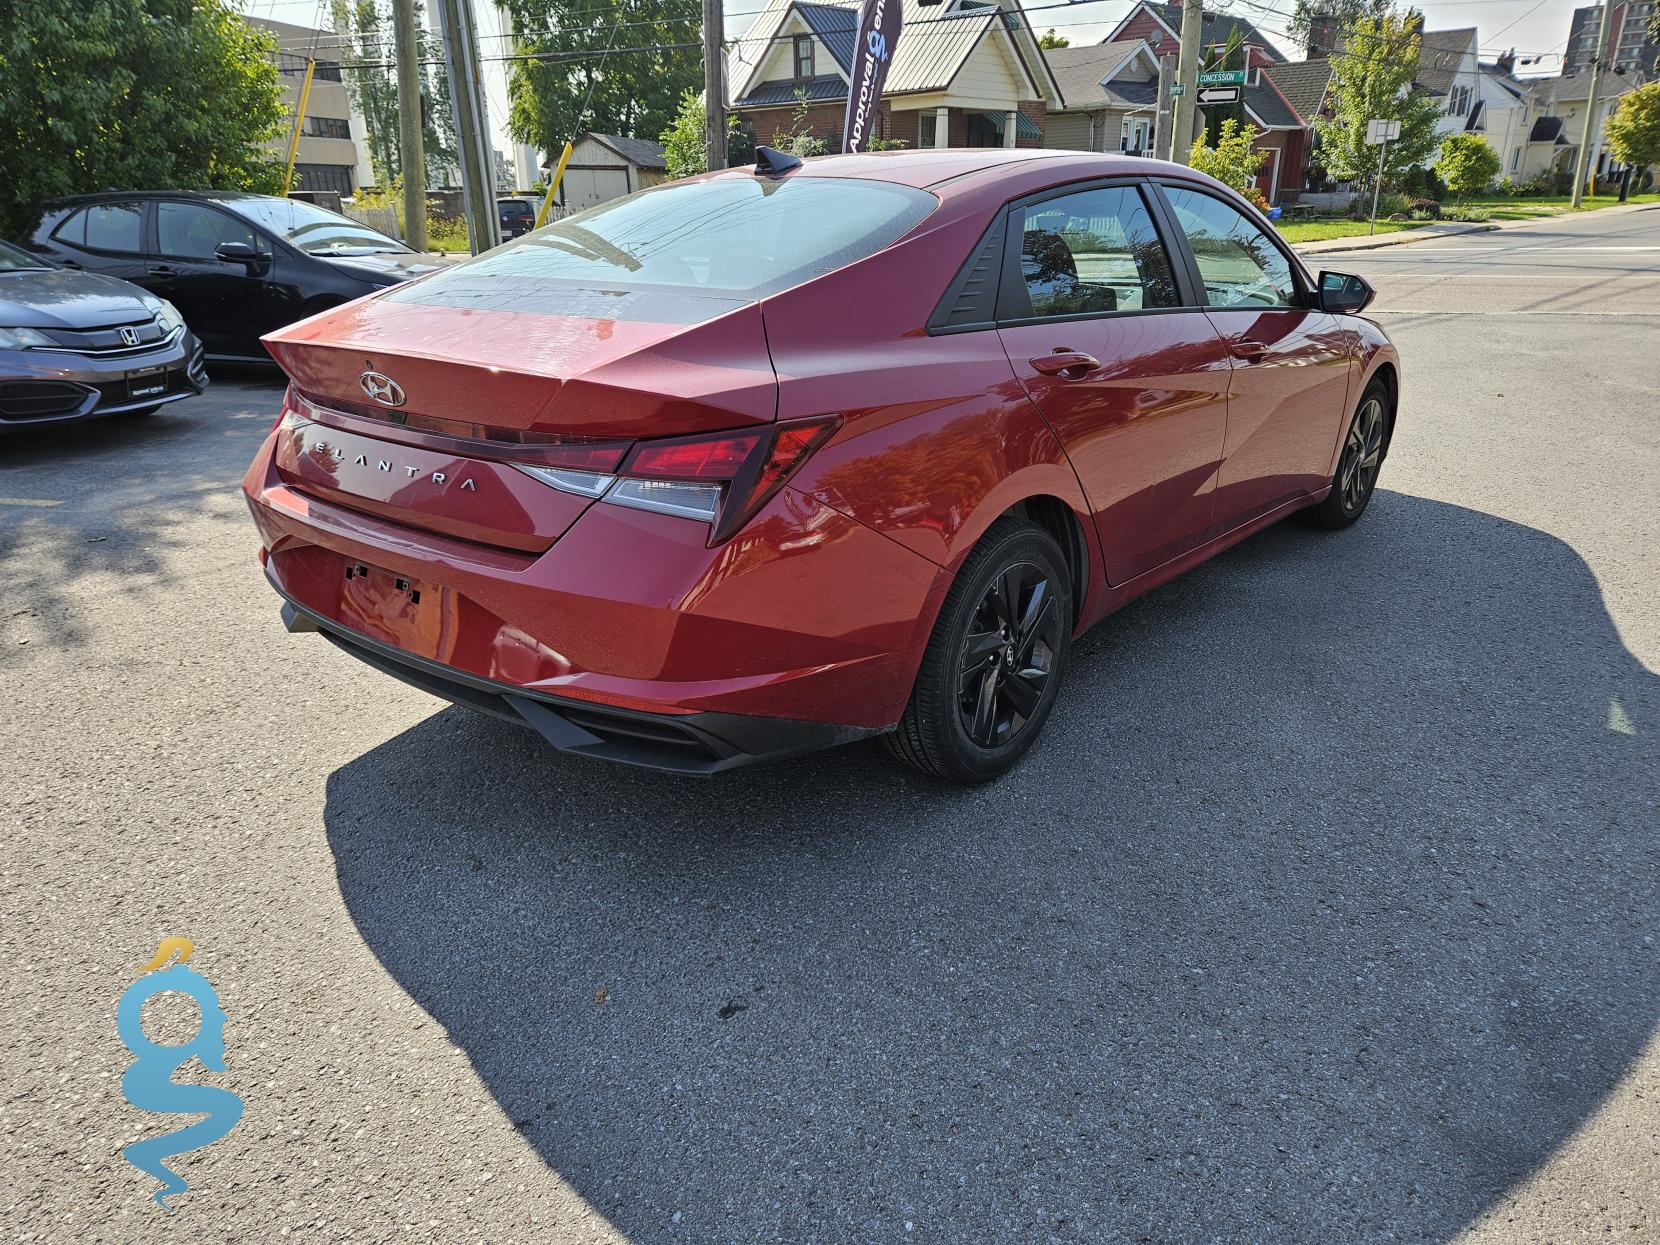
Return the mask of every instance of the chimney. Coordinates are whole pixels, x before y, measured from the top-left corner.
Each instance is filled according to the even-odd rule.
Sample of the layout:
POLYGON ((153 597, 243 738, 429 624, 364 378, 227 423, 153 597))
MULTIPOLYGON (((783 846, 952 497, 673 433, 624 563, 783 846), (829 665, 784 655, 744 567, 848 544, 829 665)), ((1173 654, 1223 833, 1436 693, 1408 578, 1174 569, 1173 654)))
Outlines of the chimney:
POLYGON ((1343 37, 1338 16, 1329 12, 1318 12, 1310 16, 1306 55, 1311 59, 1332 56, 1343 51, 1343 37))

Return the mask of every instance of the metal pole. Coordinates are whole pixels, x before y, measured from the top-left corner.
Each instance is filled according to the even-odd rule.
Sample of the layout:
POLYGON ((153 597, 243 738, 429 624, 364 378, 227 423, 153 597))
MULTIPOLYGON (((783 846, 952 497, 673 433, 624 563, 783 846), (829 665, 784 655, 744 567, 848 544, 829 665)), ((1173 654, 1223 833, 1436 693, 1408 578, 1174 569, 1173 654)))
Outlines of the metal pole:
POLYGON ((1184 92, 1175 101, 1170 159, 1179 164, 1187 165, 1194 135, 1194 119, 1200 46, 1202 39, 1202 9, 1200 0, 1183 0, 1182 17, 1176 81, 1184 86, 1184 92))
POLYGON ((724 41, 722 0, 702 0, 703 50, 704 61, 706 149, 707 169, 713 171, 726 168, 726 110, 724 104, 724 41))
POLYGON ((1374 187, 1374 196, 1369 227, 1368 236, 1374 235, 1382 180, 1384 173, 1386 148, 1388 140, 1386 136, 1380 144, 1380 155, 1378 172, 1374 187))
POLYGON ((1593 142, 1596 134, 1596 118, 1603 66, 1606 57, 1609 35, 1611 8, 1607 0, 1603 1, 1598 41, 1592 61, 1589 94, 1581 141, 1576 155, 1574 180, 1570 206, 1575 209, 1581 206, 1593 142))
POLYGON ((428 245, 426 217, 426 175, 424 149, 424 117, 422 103, 420 54, 413 0, 393 0, 395 51, 397 65, 400 149, 404 212, 404 240, 412 249, 424 251, 428 245))
POLYGON ((285 198, 291 190, 303 122, 316 69, 316 59, 308 57, 304 76, 297 104, 297 109, 290 135, 290 141, 282 190, 282 194, 285 198))
POLYGON ((555 169, 549 179, 547 191, 535 222, 536 228, 541 228, 547 223, 547 219, 553 205, 567 165, 573 152, 573 143, 567 140, 555 169))
POLYGON ((1159 57, 1158 97, 1155 107, 1155 133, 1153 151, 1155 158, 1168 160, 1173 158, 1171 154, 1172 120, 1172 101, 1170 97, 1170 87, 1176 79, 1176 58, 1167 54, 1159 57))

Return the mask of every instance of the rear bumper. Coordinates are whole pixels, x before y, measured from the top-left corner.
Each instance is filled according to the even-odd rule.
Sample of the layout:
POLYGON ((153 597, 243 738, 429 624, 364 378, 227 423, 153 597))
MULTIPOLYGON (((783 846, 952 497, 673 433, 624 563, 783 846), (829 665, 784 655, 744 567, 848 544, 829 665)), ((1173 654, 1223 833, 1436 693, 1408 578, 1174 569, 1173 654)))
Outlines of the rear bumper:
POLYGON ((375 641, 285 597, 281 616, 289 632, 317 632, 341 649, 378 670, 437 697, 535 730, 558 751, 655 770, 692 775, 708 775, 758 762, 776 760, 878 734, 874 729, 721 713, 657 714, 559 698, 479 677, 375 641))
POLYGON ((209 384, 200 343, 187 331, 173 342, 153 351, 123 356, 78 355, 67 351, 32 350, 7 352, 0 364, 0 430, 57 425, 155 407, 200 394, 209 384))

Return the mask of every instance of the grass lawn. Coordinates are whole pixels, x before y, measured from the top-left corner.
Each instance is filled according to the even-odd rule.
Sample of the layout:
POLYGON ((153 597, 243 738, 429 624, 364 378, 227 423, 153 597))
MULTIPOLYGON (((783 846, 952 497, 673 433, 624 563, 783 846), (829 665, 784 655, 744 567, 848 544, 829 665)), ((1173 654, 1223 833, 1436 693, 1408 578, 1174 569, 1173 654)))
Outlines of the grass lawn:
MULTIPOLYGON (((1488 212, 1492 220, 1526 220, 1558 215, 1570 211, 1571 197, 1567 195, 1518 198, 1507 198, 1495 196, 1477 196, 1470 199, 1467 206, 1488 212)), ((1585 211, 1614 206, 1618 203, 1617 196, 1604 195, 1584 198, 1580 210, 1585 211)), ((1631 195, 1628 202, 1638 204, 1660 204, 1660 193, 1631 195)))
MULTIPOLYGON (((1332 219, 1297 222, 1278 222, 1280 233, 1289 242, 1296 243, 1368 235, 1369 227, 1366 221, 1353 221, 1346 219, 1332 219)), ((1376 227, 1377 235, 1415 228, 1426 222, 1379 220, 1376 227)))

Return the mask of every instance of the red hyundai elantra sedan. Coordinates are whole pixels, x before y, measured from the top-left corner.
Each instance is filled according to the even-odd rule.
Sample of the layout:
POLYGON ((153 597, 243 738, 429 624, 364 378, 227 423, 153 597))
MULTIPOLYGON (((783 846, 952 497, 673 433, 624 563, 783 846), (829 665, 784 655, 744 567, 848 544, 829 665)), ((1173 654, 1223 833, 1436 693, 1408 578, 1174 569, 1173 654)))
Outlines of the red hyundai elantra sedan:
POLYGON ((1397 352, 1362 312, 1372 292, 1359 277, 1309 273, 1254 208, 1216 182, 1179 166, 1120 157, 1048 151, 937 150, 795 160, 762 150, 763 163, 643 191, 551 225, 467 262, 308 319, 263 339, 292 382, 244 485, 289 629, 317 632, 371 665, 439 696, 532 726, 561 751, 698 774, 881 733, 896 757, 938 778, 975 783, 1003 773, 1033 744, 1058 695, 1073 637, 1120 605, 1293 511, 1336 529, 1364 512, 1390 441, 1399 388, 1397 352))

